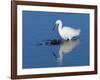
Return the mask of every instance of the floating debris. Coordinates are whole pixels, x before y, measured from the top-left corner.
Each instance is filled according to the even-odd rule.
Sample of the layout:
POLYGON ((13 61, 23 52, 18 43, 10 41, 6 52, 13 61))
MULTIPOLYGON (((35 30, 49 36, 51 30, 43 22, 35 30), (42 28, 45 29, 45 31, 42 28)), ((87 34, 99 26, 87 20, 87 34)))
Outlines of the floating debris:
MULTIPOLYGON (((41 46, 45 45, 46 46, 59 45, 64 42, 63 40, 59 39, 53 39, 51 40, 44 40, 36 44, 36 46, 41 46)), ((78 38, 77 37, 73 37, 71 41, 77 40, 78 38)), ((71 40, 67 39, 66 42, 69 42, 71 40)))
POLYGON ((61 44, 62 41, 58 39, 55 39, 51 40, 50 44, 53 45, 57 45, 61 44))
POLYGON ((36 44, 36 46, 40 46, 44 45, 48 46, 55 45, 60 45, 62 42, 62 40, 58 39, 54 39, 52 40, 45 40, 40 42, 36 44))

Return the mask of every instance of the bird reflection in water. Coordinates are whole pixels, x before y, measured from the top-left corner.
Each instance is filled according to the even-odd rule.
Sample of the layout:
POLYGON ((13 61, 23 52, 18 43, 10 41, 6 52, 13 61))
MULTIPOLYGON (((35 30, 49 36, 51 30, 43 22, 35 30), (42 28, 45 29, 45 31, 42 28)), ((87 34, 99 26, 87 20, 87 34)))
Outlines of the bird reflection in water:
POLYGON ((75 47, 79 45, 80 41, 79 38, 78 40, 74 40, 64 41, 60 44, 59 53, 58 58, 57 56, 57 61, 59 64, 60 65, 64 64, 63 63, 64 55, 66 54, 70 54, 70 53, 75 47))
POLYGON ((50 46, 51 48, 52 53, 53 55, 56 59, 56 61, 59 66, 63 65, 63 61, 65 53, 66 54, 70 54, 72 50, 80 44, 80 40, 78 39, 67 40, 63 40, 63 41, 58 39, 55 39, 51 40, 46 40, 36 45, 40 46, 45 45, 46 46, 50 46), (53 50, 54 47, 58 46, 59 46, 58 53, 57 55, 53 50))

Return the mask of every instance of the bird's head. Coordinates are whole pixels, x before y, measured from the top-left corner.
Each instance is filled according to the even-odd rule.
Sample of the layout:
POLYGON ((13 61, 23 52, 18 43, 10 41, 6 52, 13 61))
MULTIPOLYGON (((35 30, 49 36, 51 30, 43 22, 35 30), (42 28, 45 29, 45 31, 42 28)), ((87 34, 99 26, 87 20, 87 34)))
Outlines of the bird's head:
POLYGON ((58 25, 63 23, 62 22, 61 20, 57 20, 55 24, 58 28, 58 25))
POLYGON ((62 24, 62 21, 61 20, 57 20, 55 23, 54 27, 53 28, 54 31, 55 27, 57 27, 62 24))

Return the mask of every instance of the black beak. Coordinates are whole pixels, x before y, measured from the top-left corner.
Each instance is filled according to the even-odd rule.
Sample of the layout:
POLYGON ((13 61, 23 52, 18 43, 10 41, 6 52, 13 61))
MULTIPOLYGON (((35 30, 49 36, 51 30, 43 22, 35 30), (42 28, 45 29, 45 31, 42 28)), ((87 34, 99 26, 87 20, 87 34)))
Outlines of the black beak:
POLYGON ((56 24, 55 24, 52 30, 53 32, 56 26, 56 24))

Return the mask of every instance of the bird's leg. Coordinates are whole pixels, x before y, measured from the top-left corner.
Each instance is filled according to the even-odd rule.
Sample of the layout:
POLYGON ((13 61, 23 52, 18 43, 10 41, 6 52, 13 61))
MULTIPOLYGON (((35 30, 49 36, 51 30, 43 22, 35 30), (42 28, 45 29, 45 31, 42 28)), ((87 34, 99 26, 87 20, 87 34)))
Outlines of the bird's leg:
POLYGON ((69 39, 66 39, 66 41, 69 41, 69 39))
POLYGON ((69 40, 72 40, 71 36, 70 38, 69 36, 69 40))

